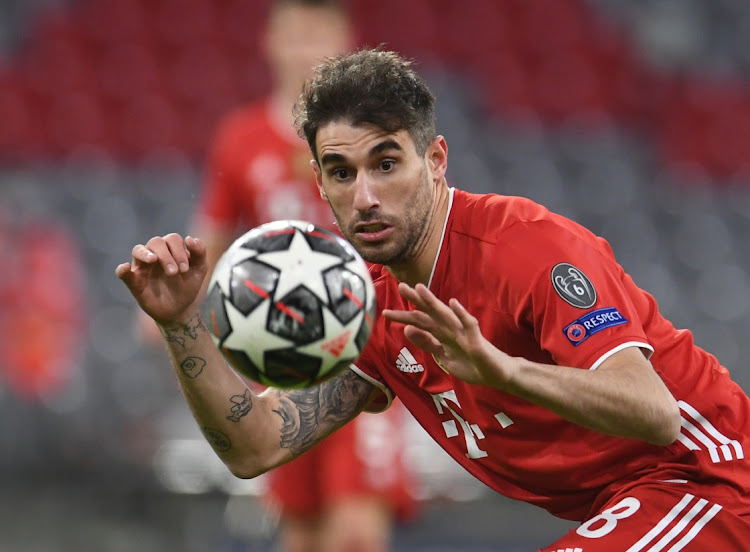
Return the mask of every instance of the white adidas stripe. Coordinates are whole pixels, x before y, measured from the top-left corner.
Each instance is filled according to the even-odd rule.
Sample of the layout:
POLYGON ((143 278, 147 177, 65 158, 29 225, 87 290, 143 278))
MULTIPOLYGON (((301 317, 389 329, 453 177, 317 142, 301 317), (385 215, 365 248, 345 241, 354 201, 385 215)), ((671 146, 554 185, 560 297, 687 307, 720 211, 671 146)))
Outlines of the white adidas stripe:
POLYGON ((697 499, 685 513, 685 511, 696 497, 691 494, 686 494, 656 525, 637 542, 626 551, 629 552, 661 552, 673 542, 672 546, 665 552, 678 552, 686 546, 721 509, 720 505, 714 504, 695 522, 696 517, 704 511, 709 502, 704 499, 697 499), (666 528, 673 524, 672 528, 665 532, 666 528), (650 546, 649 546, 656 538, 660 539, 650 546), (689 529, 691 521, 695 523, 689 529), (678 538, 680 539, 673 543, 678 538))
POLYGON ((700 443, 706 448, 713 463, 742 459, 744 458, 744 451, 742 446, 738 441, 730 439, 718 431, 706 418, 690 405, 683 401, 678 401, 679 408, 684 413, 681 424, 684 431, 679 435, 678 440, 690 450, 701 450, 700 443), (692 420, 688 419, 688 415, 692 420))
POLYGON ((678 552, 684 548, 697 534, 722 508, 719 504, 714 504, 694 526, 687 532, 683 538, 670 548, 667 552, 678 552))
POLYGON ((700 499, 663 537, 648 550, 651 552, 660 552, 683 531, 688 525, 703 509, 708 503, 708 501, 704 499, 700 499))
POLYGON ((680 502, 672 508, 673 509, 637 542, 626 551, 628 552, 639 552, 663 531, 680 513, 687 505, 694 496, 687 493, 680 502))

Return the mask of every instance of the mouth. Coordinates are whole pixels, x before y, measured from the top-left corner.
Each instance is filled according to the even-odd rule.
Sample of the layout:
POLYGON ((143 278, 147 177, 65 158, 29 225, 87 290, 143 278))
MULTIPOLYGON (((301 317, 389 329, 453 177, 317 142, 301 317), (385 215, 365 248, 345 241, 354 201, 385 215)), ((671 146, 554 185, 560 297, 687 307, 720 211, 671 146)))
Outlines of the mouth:
POLYGON ((356 224, 354 229, 356 236, 365 241, 372 242, 379 241, 385 238, 387 234, 391 231, 392 227, 387 224, 379 222, 369 222, 365 223, 356 224))

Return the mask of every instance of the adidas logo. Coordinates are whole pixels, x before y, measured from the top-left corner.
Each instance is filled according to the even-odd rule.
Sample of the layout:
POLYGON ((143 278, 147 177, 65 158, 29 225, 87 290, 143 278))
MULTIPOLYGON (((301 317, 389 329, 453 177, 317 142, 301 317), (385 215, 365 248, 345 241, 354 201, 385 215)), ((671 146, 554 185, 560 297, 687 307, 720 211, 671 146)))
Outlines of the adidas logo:
POLYGON ((395 366, 401 371, 407 373, 413 373, 424 372, 424 368, 422 364, 419 364, 408 349, 405 346, 400 352, 395 366))
POLYGON ((351 330, 347 330, 347 331, 327 342, 321 345, 321 349, 328 352, 337 359, 340 356, 347 345, 351 334, 351 330))

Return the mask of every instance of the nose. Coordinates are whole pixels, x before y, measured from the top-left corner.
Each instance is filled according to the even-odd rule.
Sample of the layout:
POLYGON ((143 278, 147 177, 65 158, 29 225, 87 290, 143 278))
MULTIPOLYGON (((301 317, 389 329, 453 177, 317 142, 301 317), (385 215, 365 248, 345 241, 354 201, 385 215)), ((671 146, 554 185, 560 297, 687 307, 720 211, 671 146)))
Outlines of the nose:
POLYGON ((380 203, 376 194, 375 184, 366 171, 360 171, 357 175, 354 194, 354 208, 358 211, 365 212, 378 207, 380 203))

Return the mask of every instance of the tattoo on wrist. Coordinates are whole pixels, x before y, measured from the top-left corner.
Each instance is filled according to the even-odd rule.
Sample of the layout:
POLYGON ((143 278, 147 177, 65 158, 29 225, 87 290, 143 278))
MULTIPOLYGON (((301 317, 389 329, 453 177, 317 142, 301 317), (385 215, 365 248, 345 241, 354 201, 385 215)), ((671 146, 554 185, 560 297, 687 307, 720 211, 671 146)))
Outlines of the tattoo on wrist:
POLYGON ((372 384, 348 369, 343 374, 316 387, 285 392, 276 391, 280 405, 273 411, 282 419, 280 447, 292 450, 296 454, 300 454, 322 439, 326 435, 352 419, 364 408, 372 390, 372 384))
POLYGON ((185 324, 181 324, 168 327, 160 327, 161 334, 167 342, 173 342, 178 343, 181 347, 185 348, 187 339, 196 340, 200 329, 206 327, 200 314, 196 314, 189 320, 185 324))
POLYGON ((216 452, 225 452, 231 449, 231 442, 228 436, 222 432, 216 429, 207 427, 201 427, 201 430, 209 443, 216 452))
POLYGON ((205 329, 206 328, 202 318, 200 314, 196 314, 195 316, 188 321, 185 325, 184 330, 184 334, 189 337, 193 340, 196 340, 198 336, 198 333, 201 328, 205 329))
POLYGON ((203 358, 194 356, 189 356, 184 359, 180 365, 181 370, 188 378, 195 379, 199 375, 200 375, 206 365, 206 362, 203 358))
POLYGON ((225 419, 235 422, 239 422, 241 418, 248 414, 252 408, 252 396, 250 390, 246 389, 243 395, 234 395, 230 398, 230 402, 232 402, 231 413, 232 414, 225 419))

